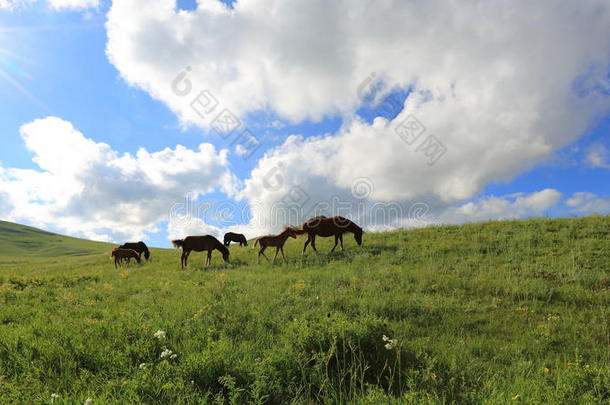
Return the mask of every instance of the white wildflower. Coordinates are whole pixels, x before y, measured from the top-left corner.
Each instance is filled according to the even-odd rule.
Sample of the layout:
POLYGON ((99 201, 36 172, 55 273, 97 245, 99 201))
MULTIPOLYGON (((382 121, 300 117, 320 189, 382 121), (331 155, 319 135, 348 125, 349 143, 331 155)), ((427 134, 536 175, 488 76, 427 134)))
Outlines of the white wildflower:
POLYGON ((92 405, 93 403, 93 399, 91 398, 87 398, 84 403, 84 405, 92 405))
POLYGON ((55 393, 52 393, 50 397, 51 397, 51 402, 54 402, 56 398, 57 400, 59 397, 59 395, 55 393))
POLYGON ((170 349, 166 349, 161 353, 160 358, 162 359, 168 357, 170 357, 173 353, 170 349))
POLYGON ((146 363, 142 363, 139 365, 139 369, 145 369, 147 365, 146 363))
POLYGON ((178 355, 176 354, 172 354, 170 357, 170 359, 174 359, 177 358, 178 355))
POLYGON ((383 334, 382 339, 384 342, 387 342, 384 346, 387 350, 391 350, 395 348, 396 347, 398 343, 396 339, 392 339, 388 337, 385 335, 384 336, 383 334))
POLYGON ((155 332, 154 337, 160 340, 166 338, 166 332, 161 330, 157 330, 159 331, 155 332))

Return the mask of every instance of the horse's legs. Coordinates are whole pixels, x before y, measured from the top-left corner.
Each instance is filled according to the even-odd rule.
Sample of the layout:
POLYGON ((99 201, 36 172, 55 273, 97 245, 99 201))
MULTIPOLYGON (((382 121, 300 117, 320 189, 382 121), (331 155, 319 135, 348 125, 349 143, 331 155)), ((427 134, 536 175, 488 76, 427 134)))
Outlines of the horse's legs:
POLYGON ((311 235, 308 235, 308 238, 305 243, 302 251, 302 255, 304 255, 306 249, 309 244, 311 239, 311 235))
POLYGON ((276 247, 276 251, 273 259, 273 262, 275 262, 275 260, 280 250, 280 247, 276 247))
POLYGON ((340 242, 342 251, 344 250, 343 241, 343 234, 340 234, 339 237, 340 242))
POLYGON ((268 257, 264 254, 264 250, 268 247, 266 246, 262 246, 259 252, 259 258, 260 260, 260 255, 262 255, 269 261, 268 257))
POLYGON ((280 247, 280 250, 282 254, 282 256, 285 262, 286 260, 284 253, 283 248, 283 247, 284 246, 280 247))
POLYGON ((188 258, 189 256, 191 251, 189 250, 185 252, 184 262, 184 266, 186 269, 187 265, 188 258))
POLYGON ((117 266, 118 260, 118 256, 115 256, 114 260, 115 268, 115 269, 118 268, 118 264, 117 266))
POLYGON ((315 246, 315 235, 312 236, 311 245, 312 247, 316 253, 318 253, 317 248, 315 246))
POLYGON ((206 266, 211 264, 211 262, 212 250, 208 250, 206 262, 206 266))
POLYGON ((330 251, 330 252, 334 252, 334 251, 337 246, 339 240, 339 236, 337 235, 335 235, 335 243, 333 247, 330 251))

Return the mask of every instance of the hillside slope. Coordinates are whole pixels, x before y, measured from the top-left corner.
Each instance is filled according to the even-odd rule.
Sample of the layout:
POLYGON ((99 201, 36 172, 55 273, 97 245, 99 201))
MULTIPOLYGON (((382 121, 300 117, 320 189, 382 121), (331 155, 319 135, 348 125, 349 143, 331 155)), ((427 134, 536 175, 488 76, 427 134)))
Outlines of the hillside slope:
POLYGON ((0 221, 0 258, 41 257, 80 256, 105 252, 109 250, 113 245, 108 243, 87 240, 60 235, 32 227, 27 226, 4 221, 0 221))
POLYGON ((180 270, 180 250, 160 249, 152 252, 153 261, 116 269, 107 255, 23 259, 17 264, 2 265, 0 275, 0 404, 50 403, 52 394, 60 397, 55 403, 81 404, 91 397, 94 404, 204 404, 208 403, 299 404, 509 404, 608 404, 610 393, 610 217, 595 216, 583 218, 555 219, 542 218, 365 234, 362 247, 357 247, 351 236, 345 238, 345 251, 330 253, 332 238, 320 238, 317 244, 320 254, 300 255, 305 238, 289 239, 285 251, 288 262, 256 262, 256 249, 232 245, 230 263, 224 263, 217 251, 213 253, 212 266, 204 268, 205 253, 193 252, 187 270, 180 270))

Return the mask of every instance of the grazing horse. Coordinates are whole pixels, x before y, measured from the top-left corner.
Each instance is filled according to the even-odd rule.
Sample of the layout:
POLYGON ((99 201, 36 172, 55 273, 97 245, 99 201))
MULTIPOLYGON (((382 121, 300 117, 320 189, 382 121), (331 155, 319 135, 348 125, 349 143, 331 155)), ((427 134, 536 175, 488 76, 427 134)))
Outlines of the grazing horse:
POLYGON ((173 246, 176 248, 181 248, 183 252, 181 256, 181 269, 185 268, 187 265, 187 261, 191 251, 201 252, 203 251, 207 251, 207 257, 205 263, 206 266, 212 263, 211 262, 212 250, 219 250, 222 254, 224 261, 228 263, 230 253, 228 249, 217 239, 213 236, 209 235, 203 236, 187 236, 186 238, 172 241, 173 246))
POLYGON ((141 254, 132 249, 116 248, 111 252, 111 257, 115 257, 114 258, 115 269, 121 264, 124 259, 128 261, 132 258, 136 259, 137 263, 141 263, 141 254))
POLYGON ((229 246, 231 242, 235 242, 239 243, 240 246, 247 246, 247 241, 245 235, 237 233, 229 232, 224 235, 224 244, 225 246, 229 246))
POLYGON ((119 248, 130 249, 134 250, 139 253, 144 255, 145 259, 148 261, 150 257, 150 252, 148 248, 144 242, 140 241, 138 242, 128 242, 120 246, 119 247, 119 248))
POLYGON ((297 233, 294 229, 289 227, 285 227, 284 231, 277 235, 272 235, 260 237, 255 241, 254 248, 258 244, 260 245, 260 249, 258 253, 257 259, 257 263, 260 262, 260 256, 263 255, 269 261, 268 257, 263 253, 267 247, 276 247, 276 252, 272 262, 274 262, 279 252, 281 252, 285 262, 286 260, 283 249, 284 244, 289 237, 296 238, 297 233))
POLYGON ((332 253, 340 241, 341 249, 344 250, 343 243, 343 233, 353 233, 356 241, 359 246, 362 244, 362 239, 363 229, 350 220, 346 218, 339 216, 328 218, 323 216, 319 216, 309 220, 302 224, 301 230, 295 230, 298 235, 307 234, 308 238, 303 247, 302 254, 304 254, 307 247, 311 242, 312 249, 317 252, 315 245, 315 240, 316 236, 325 237, 335 236, 335 243, 331 251, 332 253))

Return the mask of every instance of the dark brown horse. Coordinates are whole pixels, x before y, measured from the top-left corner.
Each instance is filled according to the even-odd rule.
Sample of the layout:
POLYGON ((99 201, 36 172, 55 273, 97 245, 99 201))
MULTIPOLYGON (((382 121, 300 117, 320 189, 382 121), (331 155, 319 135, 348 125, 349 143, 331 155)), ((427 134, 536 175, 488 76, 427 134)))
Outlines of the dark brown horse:
POLYGON ((362 239, 363 229, 350 220, 346 218, 339 216, 328 218, 322 216, 318 216, 309 220, 302 224, 301 229, 296 231, 297 234, 307 234, 308 238, 304 245, 302 253, 303 255, 310 242, 313 249, 317 252, 315 241, 316 236, 325 237, 335 236, 335 243, 331 251, 332 253, 340 241, 341 249, 344 250, 343 243, 343 233, 353 233, 356 241, 359 246, 362 244, 362 239))
POLYGON ((150 257, 150 252, 148 248, 144 242, 140 241, 138 242, 128 242, 124 244, 119 246, 119 248, 130 249, 134 250, 142 255, 142 253, 147 261, 148 261, 150 257))
POLYGON ((187 236, 186 238, 172 241, 174 247, 182 249, 181 262, 181 268, 187 267, 187 261, 191 251, 201 252, 203 251, 207 251, 207 257, 205 263, 206 266, 212 263, 211 262, 212 250, 219 250, 222 254, 224 261, 228 263, 230 253, 228 249, 217 239, 213 236, 209 235, 203 236, 187 236))
POLYGON ((247 246, 247 240, 245 236, 245 235, 237 233, 229 232, 224 235, 224 244, 225 246, 229 246, 231 242, 235 242, 239 243, 240 246, 247 246))
POLYGON ((123 260, 127 260, 128 263, 131 258, 136 258, 137 263, 141 263, 140 255, 141 254, 132 249, 116 248, 111 252, 111 257, 114 257, 114 263, 116 268, 121 265, 123 260))
POLYGON ((289 237, 296 238, 297 234, 295 230, 289 227, 285 227, 284 231, 277 235, 273 235, 265 236, 257 238, 254 244, 254 248, 258 244, 260 245, 260 249, 257 258, 257 262, 261 261, 260 260, 260 256, 263 255, 269 261, 268 257, 263 253, 267 247, 276 247, 276 252, 272 262, 274 262, 279 252, 281 252, 284 260, 286 260, 283 249, 284 244, 289 237))

